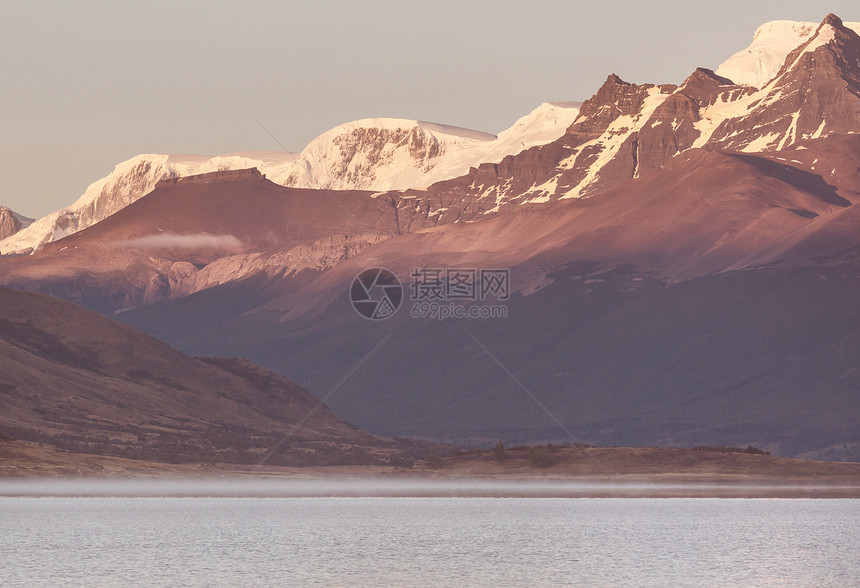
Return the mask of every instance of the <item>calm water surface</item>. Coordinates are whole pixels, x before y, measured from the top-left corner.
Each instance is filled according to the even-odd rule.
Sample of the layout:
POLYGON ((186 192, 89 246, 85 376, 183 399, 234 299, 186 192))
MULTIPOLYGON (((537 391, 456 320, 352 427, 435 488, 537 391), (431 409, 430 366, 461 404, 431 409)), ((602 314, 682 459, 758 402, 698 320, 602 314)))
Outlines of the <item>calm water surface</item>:
POLYGON ((257 498, 0 498, 0 586, 23 586, 513 586, 860 586, 860 500, 710 499, 257 498))

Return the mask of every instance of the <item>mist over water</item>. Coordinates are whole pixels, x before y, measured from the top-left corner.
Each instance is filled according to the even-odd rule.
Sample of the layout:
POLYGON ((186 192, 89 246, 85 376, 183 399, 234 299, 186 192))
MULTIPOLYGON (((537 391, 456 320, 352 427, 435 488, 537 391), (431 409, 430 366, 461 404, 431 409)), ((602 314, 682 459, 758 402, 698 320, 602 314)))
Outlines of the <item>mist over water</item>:
POLYGON ((277 585, 310 586, 854 586, 860 574, 858 557, 860 500, 607 499, 435 498, 44 498, 0 497, 0 586, 260 586, 277 585))
POLYGON ((523 497, 669 497, 682 496, 701 497, 724 496, 779 497, 829 497, 858 496, 860 489, 852 486, 816 485, 774 485, 746 483, 682 483, 559 479, 506 480, 487 478, 464 478, 456 479, 434 478, 293 478, 271 477, 211 478, 176 478, 99 479, 0 479, 0 496, 66 497, 523 497))

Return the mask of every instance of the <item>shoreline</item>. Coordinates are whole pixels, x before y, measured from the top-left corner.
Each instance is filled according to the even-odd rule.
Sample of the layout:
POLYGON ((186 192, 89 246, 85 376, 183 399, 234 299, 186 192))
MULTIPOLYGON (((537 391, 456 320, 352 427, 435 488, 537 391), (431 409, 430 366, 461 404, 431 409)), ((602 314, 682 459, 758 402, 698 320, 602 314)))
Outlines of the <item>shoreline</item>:
POLYGON ((659 498, 860 498, 860 463, 815 461, 742 453, 720 453, 671 448, 617 448, 557 449, 551 452, 551 460, 538 463, 528 451, 508 450, 501 458, 489 450, 424 461, 407 468, 386 465, 286 466, 226 464, 174 464, 68 452, 24 442, 8 441, 0 445, 0 496, 121 496, 302 497, 410 497, 659 498))

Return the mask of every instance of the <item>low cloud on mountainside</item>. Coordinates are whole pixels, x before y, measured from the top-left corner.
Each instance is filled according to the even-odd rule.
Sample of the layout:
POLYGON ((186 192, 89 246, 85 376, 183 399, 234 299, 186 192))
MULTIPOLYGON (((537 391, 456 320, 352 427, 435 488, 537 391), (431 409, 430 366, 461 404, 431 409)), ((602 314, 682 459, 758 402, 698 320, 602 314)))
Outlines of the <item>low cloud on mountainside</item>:
POLYGON ((242 245, 241 241, 233 235, 213 235, 202 233, 182 235, 171 233, 163 233, 144 236, 136 239, 119 242, 124 246, 142 249, 156 249, 161 248, 184 249, 214 248, 221 249, 241 249, 242 245))

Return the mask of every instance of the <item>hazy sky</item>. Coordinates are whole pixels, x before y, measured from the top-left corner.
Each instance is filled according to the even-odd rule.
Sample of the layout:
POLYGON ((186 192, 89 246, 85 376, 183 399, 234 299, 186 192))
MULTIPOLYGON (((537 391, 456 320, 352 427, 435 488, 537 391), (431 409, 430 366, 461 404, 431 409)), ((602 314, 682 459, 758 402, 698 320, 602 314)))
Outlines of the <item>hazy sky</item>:
POLYGON ((588 99, 611 72, 630 82, 680 83, 696 66, 712 67, 748 45, 758 24, 777 19, 820 21, 830 11, 849 21, 860 20, 857 0, 833 0, 823 7, 818 2, 755 0, 623 2, 426 0, 421 2, 354 1, 206 2, 4 2, 0 10, 0 51, 2 67, 0 166, 3 182, 0 203, 33 218, 67 205, 81 195, 88 184, 108 174, 116 163, 142 152, 215 154, 280 147, 253 119, 252 114, 289 150, 299 151, 315 136, 340 123, 366 117, 398 117, 434 121, 496 133, 544 101, 588 99))

